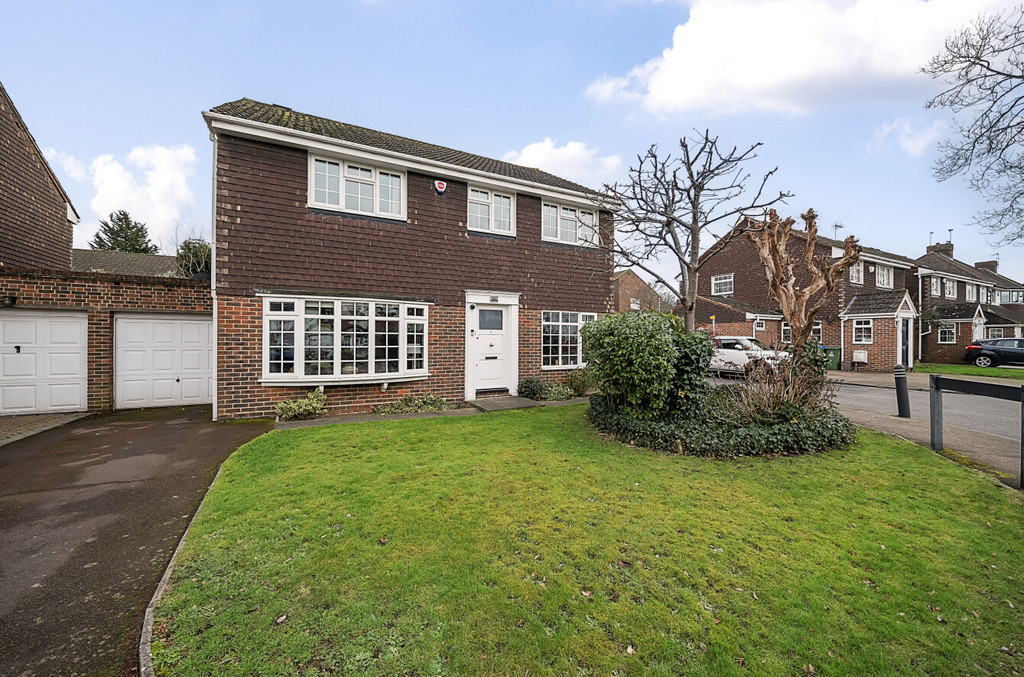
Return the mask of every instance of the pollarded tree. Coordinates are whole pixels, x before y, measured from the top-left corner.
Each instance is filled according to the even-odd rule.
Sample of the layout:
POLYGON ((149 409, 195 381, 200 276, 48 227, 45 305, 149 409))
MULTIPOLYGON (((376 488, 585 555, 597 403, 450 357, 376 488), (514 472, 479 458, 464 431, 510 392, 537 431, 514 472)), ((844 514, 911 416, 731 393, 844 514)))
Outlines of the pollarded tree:
POLYGON ((946 40, 944 51, 931 59, 922 71, 942 81, 947 88, 926 103, 926 108, 947 108, 954 114, 953 127, 955 137, 940 144, 941 157, 935 164, 935 173, 940 182, 958 175, 965 175, 970 186, 989 200, 994 206, 975 215, 977 224, 990 232, 1001 234, 1004 242, 1024 241, 1024 6, 1012 10, 984 15, 946 40))
POLYGON ((159 247, 150 241, 145 223, 136 221, 124 209, 110 213, 108 220, 100 220, 100 227, 89 244, 92 249, 134 253, 155 254, 159 253, 159 247))
POLYGON ((709 251, 713 253, 741 235, 744 230, 731 227, 737 222, 752 223, 743 217, 763 217, 766 209, 791 195, 781 192, 773 196, 765 196, 766 184, 777 168, 766 173, 753 191, 747 191, 748 173, 744 166, 755 157, 759 142, 743 151, 720 147, 718 138, 706 131, 701 135, 680 139, 680 155, 664 154, 652 145, 629 171, 629 182, 605 187, 605 208, 615 214, 616 240, 604 245, 623 266, 643 270, 672 292, 685 309, 686 331, 694 331, 699 271, 707 257, 701 258, 702 238, 707 231, 725 223, 731 228, 728 234, 716 242, 709 251), (670 258, 679 282, 659 272, 658 264, 662 257, 670 258))
POLYGON ((843 257, 836 258, 826 255, 815 255, 817 240, 816 214, 812 208, 800 216, 806 227, 803 252, 798 258, 791 257, 788 245, 795 219, 780 220, 776 211, 771 209, 766 221, 754 228, 747 228, 746 237, 755 244, 773 297, 777 300, 785 320, 791 327, 794 360, 798 362, 805 355, 804 346, 812 331, 816 315, 833 295, 844 272, 859 260, 861 248, 853 236, 847 237, 843 244, 843 257))

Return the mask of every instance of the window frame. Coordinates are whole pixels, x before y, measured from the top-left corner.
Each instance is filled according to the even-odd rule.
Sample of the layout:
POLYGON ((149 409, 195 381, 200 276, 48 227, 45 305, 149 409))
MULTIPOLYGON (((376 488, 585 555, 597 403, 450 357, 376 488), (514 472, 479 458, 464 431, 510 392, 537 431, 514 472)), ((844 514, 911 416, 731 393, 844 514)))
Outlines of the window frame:
POLYGON ((875 284, 876 288, 885 289, 893 289, 893 284, 894 270, 892 266, 884 264, 875 264, 875 284), (883 280, 883 270, 886 273, 885 278, 887 279, 883 280))
POLYGON ((754 324, 754 331, 766 331, 766 320, 762 319, 755 319, 754 324))
POLYGON ((946 278, 942 281, 944 282, 943 297, 947 299, 956 299, 956 280, 952 278, 946 278), (952 294, 949 293, 952 286, 952 294))
POLYGON ((945 345, 956 343, 956 324, 947 324, 945 325, 940 325, 937 330, 937 343, 945 345), (944 332, 950 332, 952 336, 947 340, 943 340, 943 336, 944 332))
POLYGON ((942 279, 938 276, 932 275, 930 278, 930 294, 932 298, 940 298, 942 290, 942 279))
POLYGON ((783 344, 792 343, 792 326, 788 322, 782 321, 780 329, 780 339, 783 344))
POLYGON ((857 261, 849 268, 849 283, 857 285, 864 285, 864 266, 863 261, 857 261), (853 272, 857 271, 856 280, 853 272))
MULTIPOLYGON (((542 371, 574 370, 588 366, 583 358, 581 329, 585 324, 598 320, 598 314, 590 312, 572 311, 542 310, 541 315, 540 359, 542 371), (575 323, 576 349, 576 364, 553 364, 545 365, 544 345, 544 329, 546 325, 556 325, 560 328, 557 336, 561 336, 561 326, 573 324, 569 321, 563 321, 562 317, 566 314, 570 315, 575 314, 577 318, 575 323), (558 314, 559 318, 558 322, 547 321, 548 314, 558 314)), ((561 349, 558 356, 559 362, 563 359, 561 349)))
POLYGON ((371 161, 353 160, 346 158, 315 154, 311 152, 308 155, 308 172, 307 203, 308 207, 367 217, 406 221, 408 206, 408 176, 405 170, 377 164, 371 161), (324 162, 339 166, 339 203, 321 202, 316 199, 316 162, 324 162), (352 180, 363 184, 372 183, 373 189, 372 203, 373 211, 353 210, 345 207, 345 180, 352 180), (399 212, 388 212, 380 210, 381 174, 396 176, 400 179, 399 185, 400 195, 398 202, 399 212), (372 177, 371 182, 348 176, 347 171, 350 167, 371 171, 372 177))
POLYGON ((852 330, 852 343, 858 345, 869 345, 873 344, 873 318, 853 319, 852 330), (858 328, 863 332, 858 339, 858 328), (867 334, 865 339, 864 331, 866 330, 867 334))
POLYGON ((502 236, 511 237, 516 237, 516 194, 494 189, 488 186, 470 183, 467 187, 466 227, 468 231, 486 233, 502 236), (495 202, 498 197, 509 199, 509 230, 499 230, 494 228, 495 218, 495 202), (473 204, 488 205, 488 228, 472 227, 471 222, 471 216, 470 209, 473 204), (474 191, 488 194, 488 200, 474 199, 473 195, 474 191))
POLYGON ((965 300, 968 302, 977 302, 977 285, 968 283, 965 286, 965 300))
MULTIPOLYGON (((320 385, 354 383, 377 383, 425 379, 429 377, 430 303, 385 299, 274 294, 262 296, 261 383, 273 385, 320 385), (341 320, 349 316, 341 314, 341 304, 367 304, 367 373, 342 374, 343 363, 341 359, 342 341, 341 320), (315 317, 332 318, 335 324, 329 333, 331 339, 330 352, 332 365, 330 374, 305 375, 306 321, 315 317), (293 372, 270 372, 270 326, 274 320, 293 321, 293 372), (385 321, 398 320, 398 372, 376 372, 375 367, 377 362, 376 349, 389 347, 376 345, 378 333, 374 325, 377 320, 385 321), (422 326, 422 355, 410 356, 409 348, 419 344, 409 344, 409 326, 422 326), (331 305, 332 314, 308 315, 306 309, 307 301, 331 305), (377 306, 398 305, 398 317, 377 317, 375 313, 377 306), (414 360, 422 361, 422 367, 410 368, 408 364, 414 360), (281 309, 272 311, 272 304, 280 304, 281 309), (291 310, 283 309, 290 303, 291 310)), ((381 361, 389 360, 386 355, 381 361)))
MULTIPOLYGON (((815 320, 811 332, 808 336, 809 339, 815 339, 821 344, 823 344, 823 333, 824 325, 821 320, 815 320)), ((782 343, 792 343, 792 327, 788 322, 782 321, 780 329, 780 339, 782 343)))
POLYGON ((589 248, 597 248, 600 243, 600 219, 599 210, 594 207, 587 207, 541 199, 541 237, 542 241, 589 248), (562 231, 563 211, 570 211, 576 214, 575 219, 576 225, 574 241, 562 239, 561 235, 562 231), (592 215, 593 224, 594 242, 588 242, 581 237, 580 231, 584 223, 581 217, 584 213, 592 215), (545 214, 546 208, 553 208, 555 212, 554 236, 546 234, 545 214))
POLYGON ((729 273, 727 274, 713 275, 711 278, 711 296, 727 296, 735 293, 735 286, 734 273, 729 273), (728 281, 730 287, 728 291, 716 291, 716 285, 728 281))
POLYGON ((1009 338, 1004 335, 1005 334, 1004 327, 991 327, 987 329, 988 334, 987 339, 998 339, 1009 338), (997 336, 991 332, 998 331, 999 335, 997 336))

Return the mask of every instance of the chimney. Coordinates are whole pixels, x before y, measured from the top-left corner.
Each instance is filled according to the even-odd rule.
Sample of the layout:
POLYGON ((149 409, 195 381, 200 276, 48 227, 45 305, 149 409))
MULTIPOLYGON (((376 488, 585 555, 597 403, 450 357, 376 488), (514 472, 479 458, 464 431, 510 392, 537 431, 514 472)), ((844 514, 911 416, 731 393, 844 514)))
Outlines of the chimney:
POLYGON ((926 249, 927 253, 937 253, 953 258, 953 243, 948 241, 945 243, 938 243, 933 245, 929 245, 926 249))
POLYGON ((991 272, 992 273, 997 273, 998 260, 989 260, 975 263, 975 267, 978 269, 991 272))

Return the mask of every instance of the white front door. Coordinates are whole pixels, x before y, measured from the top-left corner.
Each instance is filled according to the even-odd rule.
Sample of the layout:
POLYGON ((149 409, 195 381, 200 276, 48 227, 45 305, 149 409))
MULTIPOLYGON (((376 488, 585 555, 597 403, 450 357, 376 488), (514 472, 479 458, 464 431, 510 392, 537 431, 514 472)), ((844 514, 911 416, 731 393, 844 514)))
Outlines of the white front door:
POLYGON ((114 363, 115 385, 115 408, 131 408, 212 403, 212 320, 207 318, 133 315, 120 315, 115 317, 115 346, 114 363))
POLYGON ((87 314, 83 312, 57 312, 13 309, 0 311, 0 414, 20 414, 69 411, 83 411, 87 409, 87 357, 88 329, 87 314))
POLYGON ((509 316, 508 307, 502 305, 478 304, 472 309, 470 347, 473 357, 474 389, 478 391, 510 389, 514 386, 509 381, 508 346, 509 316))

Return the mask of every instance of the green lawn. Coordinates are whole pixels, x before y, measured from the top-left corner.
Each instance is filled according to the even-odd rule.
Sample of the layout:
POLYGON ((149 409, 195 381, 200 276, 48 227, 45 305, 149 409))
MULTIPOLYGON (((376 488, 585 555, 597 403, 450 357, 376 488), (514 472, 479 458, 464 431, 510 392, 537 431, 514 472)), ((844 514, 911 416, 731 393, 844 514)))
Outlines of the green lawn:
POLYGON ((1004 367, 991 367, 985 368, 967 364, 957 364, 915 363, 913 369, 918 372, 951 375, 982 376, 1024 380, 1024 369, 1004 367))
POLYGON ((880 675, 982 675, 1024 670, 1024 508, 1018 493, 912 444, 869 431, 847 452, 766 460, 716 461, 656 454, 604 440, 587 425, 583 405, 481 415, 319 427, 269 433, 243 447, 227 461, 181 551, 169 590, 158 606, 154 650, 158 674, 189 675, 637 675, 811 674, 880 675))

